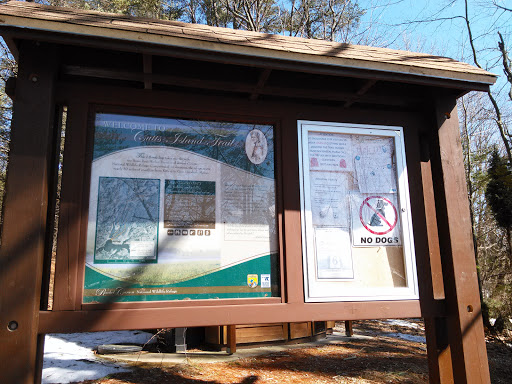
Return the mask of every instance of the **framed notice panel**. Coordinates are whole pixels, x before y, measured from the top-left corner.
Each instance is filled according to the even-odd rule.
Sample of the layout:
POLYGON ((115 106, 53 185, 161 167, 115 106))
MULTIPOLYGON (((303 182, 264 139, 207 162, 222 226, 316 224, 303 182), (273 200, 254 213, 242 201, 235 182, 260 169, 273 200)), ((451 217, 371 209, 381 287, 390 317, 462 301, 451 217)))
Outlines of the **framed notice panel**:
POLYGON ((264 125, 106 114, 96 114, 92 150, 92 157, 83 303, 98 303, 269 297, 278 295, 278 238, 276 216, 276 193, 274 163, 274 126, 264 125))
POLYGON ((298 121, 300 165, 303 253, 305 300, 309 302, 417 299, 418 294, 408 190, 402 127, 374 126, 320 122, 298 121))

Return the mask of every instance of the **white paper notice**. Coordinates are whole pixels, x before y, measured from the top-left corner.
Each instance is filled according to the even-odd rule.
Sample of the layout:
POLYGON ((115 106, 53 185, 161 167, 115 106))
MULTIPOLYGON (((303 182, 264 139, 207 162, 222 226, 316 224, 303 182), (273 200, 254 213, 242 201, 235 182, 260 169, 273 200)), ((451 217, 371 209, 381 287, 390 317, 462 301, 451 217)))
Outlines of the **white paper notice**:
POLYGON ((149 257, 155 254, 155 241, 131 241, 129 244, 130 258, 144 257, 149 257))
POLYGON ((394 145, 393 138, 378 138, 361 136, 353 140, 354 146, 354 161, 358 185, 360 193, 397 193, 396 172, 396 166, 394 160, 394 145))
POLYGON ((317 270, 317 277, 320 279, 350 279, 354 278, 353 263, 352 264, 351 244, 349 232, 349 228, 315 228, 315 247, 317 270))
POLYGON ((347 191, 348 175, 345 173, 321 172, 310 172, 311 192, 311 206, 313 225, 318 226, 339 226, 348 227, 350 215, 349 210, 349 201, 347 191))
POLYGON ((354 246, 367 246, 371 247, 386 246, 402 246, 401 234, 400 211, 397 202, 397 194, 362 194, 354 193, 351 195, 352 205, 352 237, 354 246))
POLYGON ((351 137, 348 135, 318 132, 310 132, 308 136, 309 166, 311 171, 333 171, 340 172, 353 170, 352 158, 351 137))

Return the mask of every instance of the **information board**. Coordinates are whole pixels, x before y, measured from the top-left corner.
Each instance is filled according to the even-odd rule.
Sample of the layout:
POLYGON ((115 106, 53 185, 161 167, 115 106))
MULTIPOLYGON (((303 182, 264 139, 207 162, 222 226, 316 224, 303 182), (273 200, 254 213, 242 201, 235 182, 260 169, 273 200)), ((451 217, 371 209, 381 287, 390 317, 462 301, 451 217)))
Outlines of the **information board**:
POLYGON ((418 298, 418 294, 408 190, 402 127, 393 127, 299 121, 298 126, 300 162, 301 196, 305 301, 389 300, 418 298))
POLYGON ((269 297, 278 295, 278 239, 276 217, 274 159, 274 126, 223 122, 186 120, 113 114, 96 114, 93 141, 83 303, 96 303, 269 297))

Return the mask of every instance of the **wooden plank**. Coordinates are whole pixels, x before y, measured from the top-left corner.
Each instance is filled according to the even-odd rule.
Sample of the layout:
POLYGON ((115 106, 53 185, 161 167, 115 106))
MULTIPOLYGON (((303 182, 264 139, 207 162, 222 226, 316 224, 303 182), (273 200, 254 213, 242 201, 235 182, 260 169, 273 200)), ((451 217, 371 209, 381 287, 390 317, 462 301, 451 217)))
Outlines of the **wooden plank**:
POLYGON ((63 158, 61 198, 60 208, 54 288, 54 310, 72 310, 81 308, 76 300, 77 292, 77 277, 79 272, 80 254, 77 246, 80 242, 81 219, 82 211, 81 207, 85 169, 85 156, 76 154, 84 154, 87 135, 87 119, 88 107, 86 103, 79 100, 73 99, 68 104, 66 139, 63 158))
MULTIPOLYGON (((280 87, 270 86, 264 87, 259 83, 255 85, 230 81, 220 81, 162 74, 155 74, 124 71, 105 68, 97 68, 74 66, 66 66, 62 69, 64 74, 69 75, 140 82, 160 84, 194 88, 225 91, 251 94, 251 100, 256 100, 254 96, 259 94, 294 98, 316 99, 342 102, 347 101, 351 104, 355 101, 362 103, 366 103, 379 104, 393 106, 403 106, 422 102, 424 98, 411 95, 408 98, 398 97, 388 94, 384 96, 377 96, 365 94, 359 95, 343 91, 331 91, 319 89, 313 89, 309 88, 305 89, 288 87, 280 87)), ((270 70, 266 70, 267 76, 270 74, 270 70)))
POLYGON ((356 102, 365 94, 370 90, 370 88, 374 86, 377 82, 377 80, 373 79, 364 82, 364 84, 359 88, 354 97, 350 100, 346 101, 343 107, 346 108, 350 107, 352 105, 356 102))
MULTIPOLYGON (((442 259, 446 299, 449 311, 447 318, 447 329, 453 367, 453 378, 456 383, 490 383, 489 371, 481 310, 469 208, 456 105, 455 99, 440 99, 436 100, 436 114, 438 129, 438 145, 432 145, 432 172, 435 176, 434 185, 436 203, 440 249, 442 259)), ((430 359, 438 356, 429 356, 430 359)))
POLYGON ((301 219, 300 209, 299 180, 298 174, 299 164, 298 160, 297 119, 286 117, 282 122, 282 127, 283 135, 288 139, 282 140, 280 157, 283 159, 282 178, 282 194, 287 197, 283 201, 283 223, 284 227, 283 232, 284 266, 283 271, 285 275, 283 280, 287 282, 287 289, 284 293, 287 303, 302 303, 304 300, 304 290, 302 258, 301 219))
POLYGON ((238 328, 237 326, 236 333, 236 339, 238 343, 249 343, 264 342, 284 340, 283 335, 283 324, 273 324, 272 326, 258 327, 259 326, 252 327, 238 328))
POLYGON ((426 317, 424 320, 427 345, 427 349, 429 373, 429 379, 430 383, 454 383, 454 379, 450 345, 448 338, 448 329, 446 325, 446 318, 436 317, 426 317))
POLYGON ((423 187, 423 191, 427 232, 429 254, 432 285, 432 294, 434 299, 441 300, 445 298, 442 265, 439 244, 439 237, 438 233, 434 191, 432 181, 432 174, 430 160, 427 162, 421 162, 421 174, 423 187))
POLYGON ((303 322, 299 323, 290 323, 289 327, 290 333, 290 339, 295 339, 309 337, 311 336, 311 323, 309 322, 303 322))
POLYGON ((0 314, 3 323, 0 329, 0 358, 3 367, 9 368, 0 370, 0 383, 33 383, 38 376, 36 369, 42 346, 38 347, 39 314, 43 259, 52 255, 45 255, 46 243, 51 240, 47 238, 47 222, 49 185, 53 185, 51 178, 54 174, 50 168, 56 146, 53 133, 54 105, 54 77, 57 55, 56 49, 48 45, 23 42, 20 47, 19 69, 12 125, 9 168, 7 178, 7 189, 5 199, 2 244, 0 251, 0 314))
POLYGON ((143 62, 144 82, 144 88, 149 90, 152 89, 152 82, 150 76, 146 76, 152 74, 152 56, 150 55, 144 54, 143 57, 143 62))
POLYGON ((261 90, 265 85, 272 71, 269 69, 264 69, 260 74, 258 81, 254 90, 250 97, 250 100, 256 100, 261 90))
POLYGON ((353 302, 339 303, 276 304, 259 305, 256 312, 253 305, 223 305, 215 307, 215 311, 210 307, 176 307, 81 311, 41 311, 39 333, 75 332, 132 329, 147 329, 156 328, 208 326, 218 325, 247 324, 269 321, 276 323, 288 322, 317 321, 324 321, 342 315, 345 319, 408 318, 422 317, 419 301, 409 301, 353 302))
POLYGON ((209 344, 220 345, 221 343, 220 335, 220 331, 221 327, 217 326, 213 326, 209 327, 205 327, 205 342, 209 344))

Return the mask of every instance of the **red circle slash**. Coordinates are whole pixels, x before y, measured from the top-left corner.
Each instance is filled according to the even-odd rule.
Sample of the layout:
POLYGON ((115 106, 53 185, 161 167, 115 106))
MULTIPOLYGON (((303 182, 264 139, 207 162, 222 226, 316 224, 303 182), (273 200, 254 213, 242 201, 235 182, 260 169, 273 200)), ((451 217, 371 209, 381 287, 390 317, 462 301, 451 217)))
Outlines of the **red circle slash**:
POLYGON ((397 223, 398 219, 397 209, 392 202, 388 199, 384 197, 380 196, 370 196, 365 199, 361 205, 360 210, 360 220, 364 228, 373 234, 378 235, 384 235, 392 231, 395 227, 397 223), (389 229, 381 232, 378 232, 371 229, 369 223, 366 223, 363 218, 363 209, 366 205, 369 208, 389 227, 389 229), (367 202, 371 199, 380 199, 385 201, 390 204, 393 209, 395 216, 394 222, 390 223, 384 216, 367 202))

